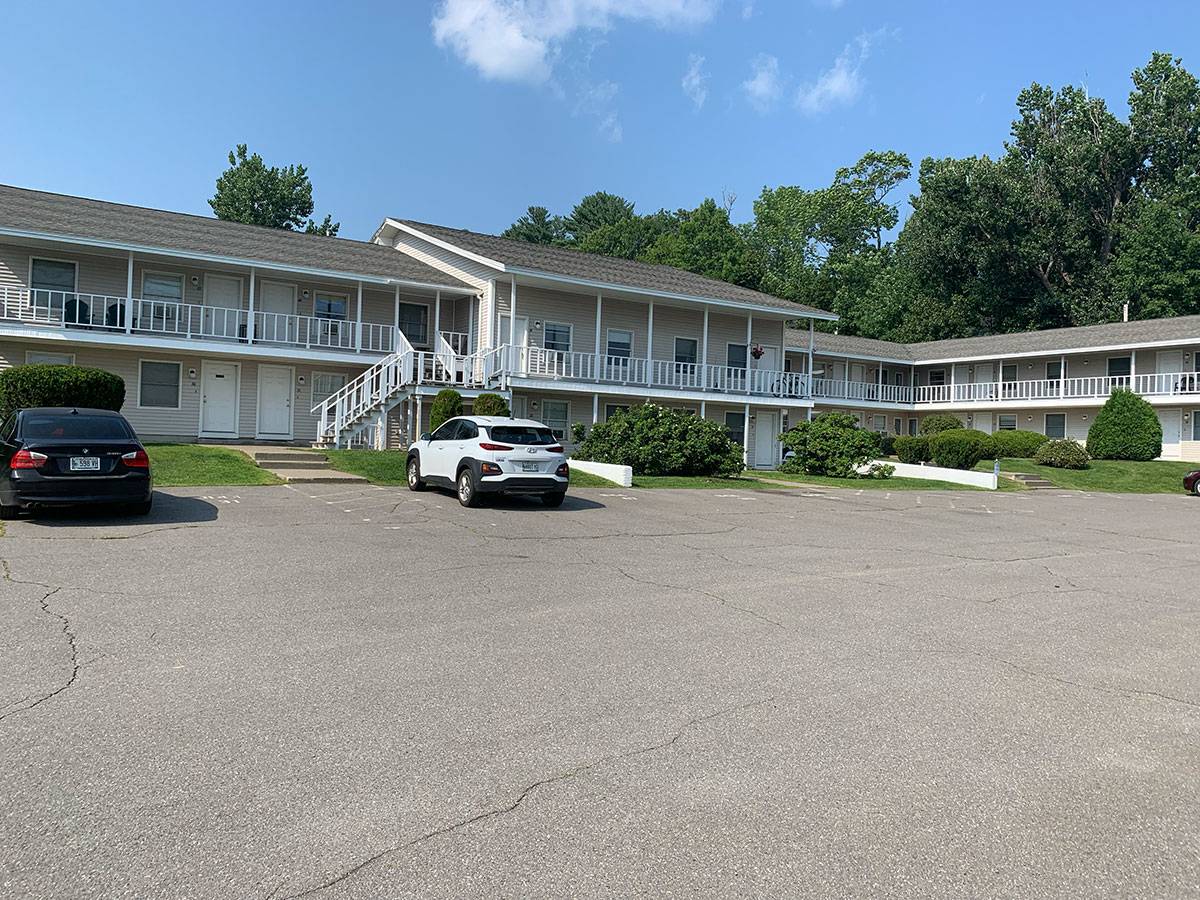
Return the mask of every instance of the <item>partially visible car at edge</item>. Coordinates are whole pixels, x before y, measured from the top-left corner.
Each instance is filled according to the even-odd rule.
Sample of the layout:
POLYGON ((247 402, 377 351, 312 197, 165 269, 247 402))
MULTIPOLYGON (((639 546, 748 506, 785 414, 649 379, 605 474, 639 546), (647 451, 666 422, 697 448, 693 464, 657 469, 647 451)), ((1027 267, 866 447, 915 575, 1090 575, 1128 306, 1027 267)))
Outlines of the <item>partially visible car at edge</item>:
POLYGON ((1183 483, 1184 489, 1200 497, 1200 469, 1189 472, 1184 478, 1183 483))
POLYGON ((563 502, 569 482, 569 470, 563 446, 548 426, 535 420, 484 416, 459 416, 446 421, 431 434, 427 432, 409 446, 406 464, 407 482, 410 490, 419 491, 429 484, 454 488, 462 506, 478 506, 486 494, 518 494, 538 496, 546 507, 559 507, 563 502))
POLYGON ((16 411, 0 428, 0 518, 11 519, 24 509, 105 504, 120 505, 138 516, 151 512, 153 484, 149 458, 130 423, 118 412, 84 408, 30 408, 16 411))

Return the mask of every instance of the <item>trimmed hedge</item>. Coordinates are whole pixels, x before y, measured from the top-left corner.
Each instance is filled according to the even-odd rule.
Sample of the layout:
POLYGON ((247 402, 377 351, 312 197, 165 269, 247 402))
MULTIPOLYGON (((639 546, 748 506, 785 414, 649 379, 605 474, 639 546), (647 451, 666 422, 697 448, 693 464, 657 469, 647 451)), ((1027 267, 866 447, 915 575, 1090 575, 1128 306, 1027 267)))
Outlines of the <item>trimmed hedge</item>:
POLYGON ((880 434, 858 427, 856 419, 848 414, 837 412, 824 412, 807 421, 802 420, 781 436, 781 441, 794 455, 784 461, 780 467, 782 471, 842 478, 859 478, 858 468, 880 454, 880 434))
POLYGON ((894 442, 895 453, 899 460, 904 463, 917 464, 931 460, 929 438, 924 436, 897 436, 894 442))
POLYGON ((923 418, 920 423, 919 432, 923 435, 932 435, 943 431, 964 429, 964 423, 957 417, 951 414, 940 413, 930 415, 923 418))
POLYGON ((1032 458, 1040 446, 1050 439, 1043 434, 1025 430, 997 430, 992 436, 995 443, 998 458, 1032 458))
POLYGON ((500 395, 492 393, 482 393, 472 402, 472 415, 489 416, 510 417, 511 413, 509 406, 500 395))
POLYGON ((965 470, 973 469, 980 460, 996 458, 996 446, 992 436, 984 432, 972 429, 959 428, 939 432, 930 438, 930 449, 934 463, 939 466, 965 470))
POLYGON ((1119 389, 1114 391, 1097 415, 1088 432, 1086 449, 1091 458, 1147 461, 1155 459, 1162 454, 1162 431, 1161 424, 1152 406, 1141 397, 1126 389, 1119 389))
POLYGON ((0 373, 0 420, 8 418, 15 410, 38 407, 80 407, 120 411, 125 399, 125 383, 121 377, 105 370, 67 365, 31 364, 14 367, 0 373))
POLYGON ((1088 469, 1090 465, 1088 452, 1076 440, 1064 439, 1046 441, 1037 450, 1033 460, 1038 464, 1057 468, 1076 469, 1088 469))
POLYGON ((430 431, 435 430, 446 421, 463 414, 463 402, 460 393, 453 389, 447 388, 440 391, 435 397, 430 408, 430 431))
POLYGON ((723 424, 690 413, 647 403, 618 412, 606 421, 594 424, 574 455, 578 459, 621 465, 630 465, 636 475, 731 476, 743 470, 743 448, 731 439, 723 424))

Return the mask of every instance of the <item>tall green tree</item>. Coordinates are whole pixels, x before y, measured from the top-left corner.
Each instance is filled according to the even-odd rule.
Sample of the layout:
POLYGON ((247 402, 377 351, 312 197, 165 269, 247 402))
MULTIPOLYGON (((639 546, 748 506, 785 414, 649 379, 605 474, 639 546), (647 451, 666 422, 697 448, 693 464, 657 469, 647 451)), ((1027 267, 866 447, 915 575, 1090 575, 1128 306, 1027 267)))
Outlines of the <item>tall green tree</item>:
POLYGON ((677 213, 678 227, 659 236, 640 257, 643 261, 673 266, 712 278, 755 289, 761 284, 764 269, 762 257, 755 251, 745 236, 731 224, 728 212, 709 197, 696 209, 677 213))
POLYGON ((527 211, 502 233, 500 237, 541 244, 558 244, 564 241, 564 233, 562 219, 557 216, 551 216, 547 208, 539 206, 529 206, 527 211))
POLYGON ((604 192, 596 192, 586 196, 580 200, 563 220, 563 228, 568 240, 574 243, 580 242, 596 229, 628 220, 634 218, 634 204, 620 196, 604 192))
POLYGON ((336 236, 340 226, 328 215, 319 223, 310 218, 314 208, 311 182, 304 166, 297 164, 284 167, 267 166, 259 153, 250 155, 246 144, 239 144, 228 156, 229 166, 217 180, 215 193, 208 203, 219 219, 290 230, 303 230, 308 233, 336 236))

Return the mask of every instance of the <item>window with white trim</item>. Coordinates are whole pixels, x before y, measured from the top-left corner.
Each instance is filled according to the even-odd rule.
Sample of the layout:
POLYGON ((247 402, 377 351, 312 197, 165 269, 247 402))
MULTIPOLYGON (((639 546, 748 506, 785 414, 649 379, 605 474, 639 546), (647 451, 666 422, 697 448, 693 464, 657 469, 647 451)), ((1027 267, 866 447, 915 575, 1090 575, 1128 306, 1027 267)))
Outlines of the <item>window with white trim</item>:
POLYGON ((1046 436, 1052 439, 1061 439, 1065 438, 1065 414, 1062 413, 1054 414, 1049 413, 1045 415, 1044 432, 1046 436))
POLYGON ((314 296, 314 317, 322 319, 341 321, 347 320, 349 304, 348 296, 322 292, 317 292, 314 296))
POLYGON ((33 307, 45 310, 52 310, 61 313, 67 301, 74 298, 77 281, 77 265, 73 262, 34 258, 31 260, 30 285, 33 307))
POLYGON ((572 344, 572 326, 568 324, 552 322, 547 321, 544 325, 543 349, 566 353, 570 353, 572 344))
POLYGON ((943 369, 935 369, 928 372, 928 384, 932 386, 942 386, 946 384, 946 371, 943 369))
POLYGON ((159 301, 175 303, 181 303, 184 299, 184 279, 182 275, 176 274, 153 272, 144 272, 143 276, 142 291, 142 299, 149 301, 159 301))
POLYGON ((630 358, 632 354, 633 333, 627 330, 609 329, 607 333, 607 345, 606 352, 608 357, 630 358))
POLYGON ((896 435, 900 435, 902 432, 902 418, 895 418, 893 422, 893 433, 896 435))
POLYGON ((139 380, 138 407, 174 409, 180 408, 181 371, 181 363, 141 360, 139 368, 139 380))
POLYGON ((744 412, 725 412, 725 425, 730 438, 734 443, 740 446, 744 445, 745 437, 745 417, 744 412))
POLYGON ((676 337, 674 340, 674 362, 682 364, 695 364, 698 360, 698 340, 691 338, 676 337))
POLYGON ((748 349, 746 344, 727 344, 727 366, 731 368, 747 368, 748 364, 748 349))
POLYGON ((74 365, 75 359, 74 354, 66 353, 59 353, 39 351, 27 351, 25 360, 26 364, 72 365, 74 365))
POLYGON ((873 416, 872 426, 874 431, 881 433, 886 433, 887 429, 887 417, 884 415, 877 415, 879 414, 873 416))
POLYGON ((1191 412, 1192 432, 1192 440, 1196 441, 1200 441, 1200 410, 1194 410, 1191 412))
POLYGON ((342 388, 346 384, 347 378, 346 373, 323 372, 312 372, 312 406, 314 407, 323 402, 342 388))
POLYGON ((918 419, 914 418, 909 418, 907 431, 910 436, 916 436, 918 433, 918 425, 919 427, 918 419))
POLYGON ((545 425, 550 428, 556 439, 564 440, 569 426, 569 402, 564 400, 543 400, 542 405, 542 420, 545 425))
POLYGON ((618 404, 606 404, 605 411, 605 419, 610 419, 619 413, 628 411, 630 407, 628 405, 618 404))
POLYGON ((1060 360, 1046 362, 1045 367, 1045 378, 1049 381, 1059 381, 1062 377, 1062 364, 1060 360))
POLYGON ((1129 356, 1121 356, 1107 358, 1107 376, 1120 378, 1130 376, 1132 369, 1132 358, 1129 356))
POLYGON ((1017 416, 1014 414, 999 414, 998 419, 997 430, 1017 430, 1017 416))
POLYGON ((406 303, 402 302, 399 306, 399 323, 401 331, 413 346, 429 344, 429 330, 428 326, 429 312, 429 307, 423 304, 406 303))

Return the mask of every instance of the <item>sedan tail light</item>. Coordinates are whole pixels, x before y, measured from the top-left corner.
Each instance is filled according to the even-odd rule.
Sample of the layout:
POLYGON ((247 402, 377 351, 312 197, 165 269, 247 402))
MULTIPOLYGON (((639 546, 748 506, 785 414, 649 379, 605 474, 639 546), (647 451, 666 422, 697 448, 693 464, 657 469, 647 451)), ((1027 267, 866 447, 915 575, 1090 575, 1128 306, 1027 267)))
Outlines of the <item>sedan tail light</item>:
POLYGON ((41 467, 41 465, 47 461, 48 456, 42 453, 25 449, 19 449, 10 460, 10 469, 36 469, 41 467))
POLYGON ((487 442, 481 442, 479 445, 481 449, 491 451, 510 451, 514 449, 512 446, 487 442))
POLYGON ((147 453, 142 449, 137 450, 124 454, 120 457, 127 468, 143 468, 147 469, 151 466, 147 453))

